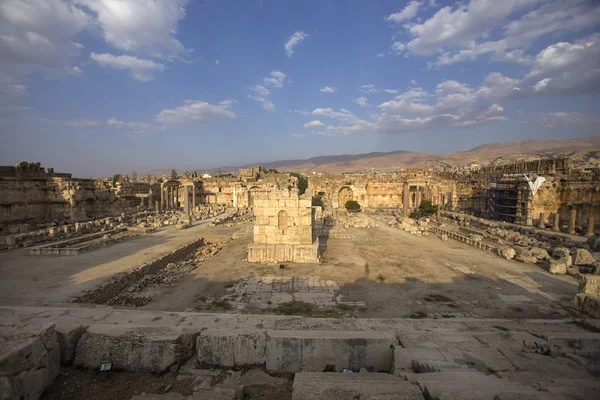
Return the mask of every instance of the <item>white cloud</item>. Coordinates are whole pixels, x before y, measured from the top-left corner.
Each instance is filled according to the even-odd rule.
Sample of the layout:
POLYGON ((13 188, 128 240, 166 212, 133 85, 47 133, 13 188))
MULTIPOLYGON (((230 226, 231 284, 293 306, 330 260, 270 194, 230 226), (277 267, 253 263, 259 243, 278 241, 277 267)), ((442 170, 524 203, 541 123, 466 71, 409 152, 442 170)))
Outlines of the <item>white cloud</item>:
POLYGON ((191 126, 205 123, 225 121, 231 120, 237 118, 236 114, 229 109, 232 103, 231 101, 224 101, 217 104, 210 104, 206 102, 197 100, 185 100, 185 104, 174 109, 163 109, 155 118, 156 121, 168 125, 191 126))
POLYGON ((430 18, 418 24, 410 25, 407 29, 412 38, 407 46, 412 53, 422 55, 440 54, 437 60, 430 63, 430 67, 438 67, 471 60, 483 55, 488 55, 490 60, 526 64, 531 64, 531 57, 526 52, 534 41, 544 36, 555 35, 559 32, 575 32, 598 26, 600 22, 600 7, 587 0, 504 0, 500 2, 489 0, 470 0, 468 4, 461 4, 443 7, 430 18), (500 37, 490 41, 491 36, 500 37))
POLYGON ((256 85, 255 87, 250 90, 252 90, 256 92, 259 96, 265 97, 269 95, 270 93, 269 89, 268 89, 261 85, 256 85))
POLYGON ((294 48, 308 37, 309 36, 305 33, 300 31, 296 31, 293 35, 291 35, 287 42, 286 42, 284 46, 286 53, 290 59, 294 52, 294 48))
POLYGON ((354 100, 354 102, 360 106, 362 107, 366 107, 368 106, 368 102, 366 97, 360 97, 354 100))
POLYGON ((305 135, 301 133, 299 134, 290 134, 290 137, 297 138, 301 138, 305 135))
POLYGON ((304 124, 305 129, 306 128, 317 128, 325 126, 325 124, 319 120, 314 120, 304 124))
POLYGON ((408 21, 412 19, 416 16, 421 4, 419 1, 410 1, 404 8, 401 12, 394 13, 386 17, 385 20, 395 23, 401 23, 405 21, 408 21))
POLYGON ((386 55, 384 53, 380 53, 375 56, 379 58, 381 57, 383 57, 386 55))
POLYGON ((279 71, 272 71, 269 77, 264 78, 263 82, 264 80, 265 85, 272 86, 277 88, 281 88, 283 85, 286 75, 283 73, 279 71))
POLYGON ((325 86, 325 87, 320 89, 321 92, 330 93, 336 92, 337 89, 335 87, 325 86))
POLYGON ((397 94, 398 92, 398 90, 394 89, 385 89, 383 90, 387 93, 393 94, 397 94))
POLYGON ((268 77, 263 78, 263 85, 257 85, 251 89, 253 91, 257 93, 257 95, 247 95, 248 98, 261 103, 263 109, 270 112, 275 111, 275 106, 268 97, 270 95, 270 91, 267 86, 274 88, 282 88, 285 81, 286 76, 287 75, 280 71, 272 71, 268 77))
POLYGON ((577 112, 552 112, 550 113, 544 113, 538 116, 538 121, 544 124, 544 128, 559 128, 571 125, 580 126, 590 126, 600 124, 600 120, 598 117, 594 117, 577 112))
POLYGON ((79 119, 81 120, 77 120, 67 121, 66 124, 70 126, 79 127, 98 127, 103 125, 103 121, 95 120, 91 120, 79 119))
POLYGON ((188 54, 189 52, 175 36, 179 21, 186 16, 185 8, 188 4, 188 0, 172 0, 168 1, 158 0, 118 0, 74 0, 75 2, 88 8, 95 14, 97 24, 101 28, 107 43, 118 49, 169 58, 177 58, 188 54))
POLYGON ((406 48, 406 46, 403 42, 397 41, 393 43, 391 47, 392 49, 397 55, 402 53, 406 48))
POLYGON ((269 112, 275 111, 275 106, 268 98, 260 96, 256 96, 248 95, 248 98, 256 101, 262 104, 262 108, 269 112))
POLYGON ((361 92, 368 94, 377 92, 377 90, 373 84, 368 84, 370 85, 362 85, 360 89, 361 92))
POLYGON ((306 116, 310 115, 310 111, 309 111, 305 109, 297 109, 293 110, 293 112, 298 113, 302 115, 306 116))
POLYGON ((215 60, 215 64, 218 65, 220 64, 220 60, 216 59, 218 60, 215 60))
POLYGON ((103 66, 118 69, 129 69, 132 77, 140 81, 150 81, 154 79, 153 72, 157 71, 161 72, 165 69, 165 65, 146 59, 141 59, 136 57, 124 55, 119 56, 115 56, 111 54, 101 54, 91 53, 90 58, 103 66))

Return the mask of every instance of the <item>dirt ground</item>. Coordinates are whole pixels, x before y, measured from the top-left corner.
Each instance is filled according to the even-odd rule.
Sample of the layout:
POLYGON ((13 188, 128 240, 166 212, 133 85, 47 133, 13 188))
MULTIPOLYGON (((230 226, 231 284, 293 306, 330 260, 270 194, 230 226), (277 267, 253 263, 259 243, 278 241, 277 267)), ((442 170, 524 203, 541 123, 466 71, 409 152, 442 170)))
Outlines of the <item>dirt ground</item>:
MULTIPOLYGON (((247 224, 230 227, 212 227, 201 225, 182 231, 166 228, 149 236, 77 256, 30 256, 21 251, 3 252, 0 256, 0 303, 10 305, 59 305, 70 301, 85 290, 94 289, 116 274, 129 271, 145 262, 199 237, 237 235, 222 251, 192 271, 182 280, 162 292, 143 308, 176 311, 202 310, 220 312, 244 312, 279 313, 284 306, 287 314, 294 314, 295 306, 273 304, 274 300, 292 297, 276 288, 291 279, 331 284, 336 289, 333 298, 323 300, 314 307, 297 307, 299 315, 362 317, 433 317, 562 318, 574 314, 569 305, 577 290, 577 282, 573 277, 552 275, 536 266, 505 260, 497 256, 452 240, 444 242, 434 235, 420 237, 382 224, 379 228, 349 228, 349 239, 329 239, 321 264, 286 264, 283 270, 278 265, 254 264, 245 261, 247 244, 251 241, 251 226, 247 224), (239 305, 245 296, 254 296, 256 288, 240 287, 249 277, 256 277, 258 281, 275 282, 260 286, 260 291, 272 291, 257 298, 264 299, 264 307, 255 308, 239 305), (333 304, 334 313, 324 313, 322 304, 333 304), (231 293, 238 293, 242 298, 231 304, 231 293)), ((299 293, 292 293, 295 303, 299 293)))

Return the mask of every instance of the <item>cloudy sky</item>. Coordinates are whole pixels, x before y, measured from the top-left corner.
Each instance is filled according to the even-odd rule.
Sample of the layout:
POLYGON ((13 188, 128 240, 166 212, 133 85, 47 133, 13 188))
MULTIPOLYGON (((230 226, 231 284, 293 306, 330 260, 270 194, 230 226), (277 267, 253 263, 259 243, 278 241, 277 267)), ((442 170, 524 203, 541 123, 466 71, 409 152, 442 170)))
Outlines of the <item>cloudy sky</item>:
POLYGON ((341 0, 0 0, 0 165, 11 165, 20 160, 38 161, 57 170, 87 176, 163 168, 193 169, 321 155, 404 149, 429 152, 463 151, 487 142, 585 136, 599 133, 600 53, 600 2, 593 0, 466 0, 462 2, 435 0, 405 1, 341 0))

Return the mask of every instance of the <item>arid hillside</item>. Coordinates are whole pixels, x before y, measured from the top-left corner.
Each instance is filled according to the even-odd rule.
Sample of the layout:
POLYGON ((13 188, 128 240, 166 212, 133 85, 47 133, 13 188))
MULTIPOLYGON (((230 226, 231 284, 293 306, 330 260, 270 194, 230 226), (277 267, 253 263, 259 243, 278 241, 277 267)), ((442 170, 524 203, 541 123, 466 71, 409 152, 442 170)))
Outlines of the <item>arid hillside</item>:
POLYGON ((520 159, 566 155, 572 155, 580 159, 585 159, 587 153, 600 150, 600 136, 561 140, 557 139, 550 139, 488 144, 477 147, 468 151, 443 154, 435 154, 415 152, 397 151, 386 153, 372 153, 363 155, 320 157, 306 160, 282 161, 263 164, 267 168, 274 168, 287 171, 305 172, 314 171, 337 173, 368 169, 391 170, 402 168, 420 168, 436 166, 459 166, 477 160, 483 164, 507 162, 520 159))

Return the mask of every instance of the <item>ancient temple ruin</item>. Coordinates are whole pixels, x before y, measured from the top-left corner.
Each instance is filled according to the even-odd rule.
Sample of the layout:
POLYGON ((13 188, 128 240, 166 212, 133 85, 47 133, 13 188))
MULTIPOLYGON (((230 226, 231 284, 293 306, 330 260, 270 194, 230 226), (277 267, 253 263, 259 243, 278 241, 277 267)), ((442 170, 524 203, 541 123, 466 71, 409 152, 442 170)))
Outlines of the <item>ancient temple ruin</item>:
POLYGON ((253 242, 248 247, 248 262, 284 262, 319 263, 318 255, 319 239, 313 238, 311 197, 309 192, 299 197, 297 188, 285 189, 278 189, 274 188, 256 192, 254 196, 253 205, 254 214, 256 219, 253 234, 253 242))

